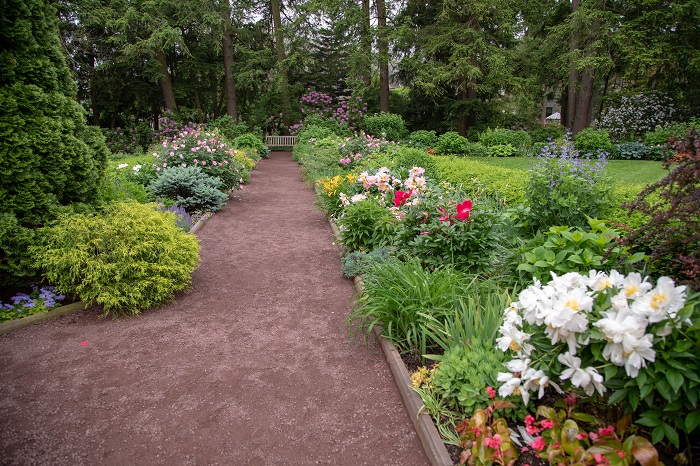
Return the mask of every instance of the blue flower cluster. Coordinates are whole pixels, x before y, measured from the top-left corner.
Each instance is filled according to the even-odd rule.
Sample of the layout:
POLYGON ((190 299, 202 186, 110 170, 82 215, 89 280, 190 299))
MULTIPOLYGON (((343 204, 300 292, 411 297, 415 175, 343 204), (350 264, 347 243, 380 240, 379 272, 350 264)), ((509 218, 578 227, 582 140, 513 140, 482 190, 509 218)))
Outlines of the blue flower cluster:
POLYGON ((35 285, 31 285, 32 290, 29 294, 25 293, 19 293, 9 299, 13 303, 4 303, 0 301, 0 311, 3 315, 3 320, 9 320, 7 314, 13 311, 19 316, 20 314, 25 315, 33 313, 31 312, 24 312, 29 310, 50 309, 60 305, 60 302, 65 299, 64 295, 55 295, 53 286, 45 286, 40 288, 35 285))

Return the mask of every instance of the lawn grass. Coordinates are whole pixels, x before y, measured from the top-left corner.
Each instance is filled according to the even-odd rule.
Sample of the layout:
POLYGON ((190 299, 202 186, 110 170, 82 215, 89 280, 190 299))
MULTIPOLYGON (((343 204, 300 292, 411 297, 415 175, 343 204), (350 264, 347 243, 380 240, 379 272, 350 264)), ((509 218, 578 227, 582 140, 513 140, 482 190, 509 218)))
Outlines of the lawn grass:
MULTIPOLYGON (((607 174, 612 177, 615 183, 630 185, 647 184, 653 183, 663 178, 669 172, 663 169, 661 162, 655 161, 623 160, 613 160, 608 162, 606 169, 607 174)), ((535 159, 526 157, 470 157, 468 158, 488 164, 518 170, 527 170, 535 159)))

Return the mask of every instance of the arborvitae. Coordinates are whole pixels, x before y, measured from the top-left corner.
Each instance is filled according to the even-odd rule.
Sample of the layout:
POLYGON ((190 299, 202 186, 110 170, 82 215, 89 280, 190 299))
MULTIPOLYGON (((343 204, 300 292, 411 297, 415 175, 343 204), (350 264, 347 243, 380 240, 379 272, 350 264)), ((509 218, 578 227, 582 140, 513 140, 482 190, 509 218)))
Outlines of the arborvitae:
POLYGON ((18 284, 35 277, 36 271, 31 264, 26 248, 34 241, 35 230, 73 203, 90 203, 96 200, 98 184, 106 163, 107 150, 102 136, 97 128, 87 126, 84 111, 76 99, 76 87, 66 63, 58 33, 58 22, 55 10, 50 0, 0 0, 0 287, 18 284))

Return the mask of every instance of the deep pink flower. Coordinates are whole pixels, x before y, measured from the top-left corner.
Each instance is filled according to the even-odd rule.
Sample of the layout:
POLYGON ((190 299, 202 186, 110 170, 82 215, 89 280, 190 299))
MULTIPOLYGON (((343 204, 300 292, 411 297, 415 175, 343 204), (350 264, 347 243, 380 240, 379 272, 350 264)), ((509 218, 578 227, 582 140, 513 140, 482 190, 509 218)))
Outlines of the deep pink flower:
POLYGON ((541 426, 545 429, 549 429, 554 427, 554 425, 553 421, 545 419, 541 421, 541 426))
POLYGON ((394 206, 397 207, 404 205, 413 192, 413 190, 406 192, 398 190, 395 192, 394 206))
POLYGON ((532 415, 528 414, 525 419, 524 421, 527 427, 531 425, 535 422, 535 418, 532 415))
POLYGON ((531 442, 530 443, 531 448, 532 448, 537 451, 543 451, 546 445, 544 440, 542 436, 535 438, 535 441, 531 442))
POLYGON ((490 399, 492 399, 496 397, 496 392, 494 388, 490 386, 487 386, 485 390, 490 399))
POLYGON ((443 207, 437 207, 437 209, 443 214, 439 217, 439 221, 442 222, 451 222, 451 220, 450 216, 443 207))
POLYGON ((466 200, 456 206, 457 210, 457 216, 460 220, 465 221, 469 218, 472 207, 472 200, 466 200))

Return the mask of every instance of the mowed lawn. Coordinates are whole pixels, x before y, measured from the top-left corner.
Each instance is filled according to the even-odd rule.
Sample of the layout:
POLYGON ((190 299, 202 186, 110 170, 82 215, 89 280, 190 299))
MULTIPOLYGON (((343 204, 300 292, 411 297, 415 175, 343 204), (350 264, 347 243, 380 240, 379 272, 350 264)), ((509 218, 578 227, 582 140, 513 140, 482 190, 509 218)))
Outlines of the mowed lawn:
MULTIPOLYGON (((613 160, 608 162, 606 169, 607 174, 613 179, 615 183, 632 185, 653 183, 663 178, 669 171, 664 169, 661 162, 655 161, 629 160, 613 160)), ((512 169, 523 170, 527 170, 536 159, 525 157, 468 157, 484 163, 512 169)))

